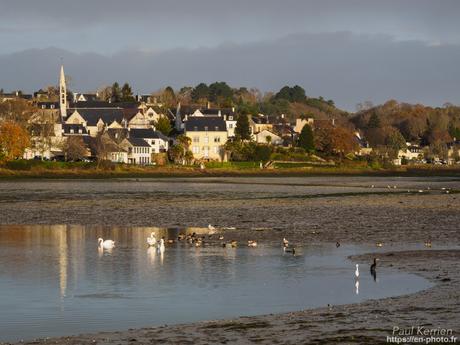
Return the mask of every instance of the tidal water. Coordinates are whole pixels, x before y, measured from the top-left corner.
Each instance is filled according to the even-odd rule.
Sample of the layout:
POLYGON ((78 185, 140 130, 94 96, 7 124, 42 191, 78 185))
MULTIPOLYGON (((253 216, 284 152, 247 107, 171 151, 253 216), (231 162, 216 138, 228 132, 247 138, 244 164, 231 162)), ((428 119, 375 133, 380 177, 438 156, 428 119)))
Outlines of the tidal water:
POLYGON ((418 276, 383 268, 379 269, 376 280, 370 274, 368 265, 360 265, 359 288, 356 288, 355 264, 348 260, 347 256, 364 252, 371 248, 342 245, 339 249, 332 244, 301 247, 297 256, 283 253, 282 248, 260 244, 255 248, 240 246, 236 248, 223 248, 219 246, 195 247, 183 242, 166 246, 164 253, 158 253, 156 249, 147 247, 146 239, 152 231, 159 237, 176 238, 179 233, 205 233, 207 229, 191 228, 183 229, 92 227, 62 225, 42 226, 0 226, 0 341, 10 341, 102 331, 119 330, 137 327, 180 323, 291 311, 337 304, 343 304, 416 292, 431 286, 428 281, 418 276), (116 240, 116 247, 110 251, 98 251, 97 242, 98 237, 116 240))

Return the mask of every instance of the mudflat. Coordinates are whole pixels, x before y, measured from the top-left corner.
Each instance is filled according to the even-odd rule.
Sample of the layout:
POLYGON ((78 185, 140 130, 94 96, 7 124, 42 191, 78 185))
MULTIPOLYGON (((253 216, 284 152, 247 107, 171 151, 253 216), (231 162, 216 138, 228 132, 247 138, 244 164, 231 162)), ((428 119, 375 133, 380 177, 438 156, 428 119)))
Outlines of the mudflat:
POLYGON ((300 311, 296 309, 289 313, 178 325, 41 340, 28 343, 87 344, 145 344, 160 343, 183 344, 235 343, 288 344, 317 344, 344 343, 385 344, 395 325, 401 328, 424 325, 431 327, 451 328, 458 337, 460 319, 459 262, 460 180, 446 177, 320 177, 298 178, 255 178, 240 178, 81 180, 42 180, 0 181, 0 224, 77 224, 131 226, 155 226, 174 227, 215 225, 230 238, 240 241, 253 240, 276 244, 284 237, 299 247, 308 243, 334 243, 371 244, 375 246, 375 252, 350 258, 356 262, 368 266, 373 257, 380 258, 380 264, 420 275, 436 284, 431 288, 414 294, 354 304, 300 311), (425 248, 424 242, 431 242, 431 248, 425 248))

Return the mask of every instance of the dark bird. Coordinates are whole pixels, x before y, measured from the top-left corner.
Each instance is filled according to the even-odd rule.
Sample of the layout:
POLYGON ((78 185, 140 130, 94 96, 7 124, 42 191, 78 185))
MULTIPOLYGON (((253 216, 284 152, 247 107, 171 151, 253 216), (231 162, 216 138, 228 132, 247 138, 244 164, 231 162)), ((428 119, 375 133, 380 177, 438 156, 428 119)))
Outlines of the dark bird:
POLYGON ((375 257, 373 263, 370 267, 370 272, 374 279, 375 282, 376 280, 376 268, 378 259, 376 258, 375 257))
POLYGON ((283 247, 285 253, 292 253, 290 254, 295 255, 296 252, 295 247, 287 248, 288 247, 283 247))
POLYGON ((336 243, 336 247, 339 248, 341 244, 339 244, 341 243, 337 241, 336 243))

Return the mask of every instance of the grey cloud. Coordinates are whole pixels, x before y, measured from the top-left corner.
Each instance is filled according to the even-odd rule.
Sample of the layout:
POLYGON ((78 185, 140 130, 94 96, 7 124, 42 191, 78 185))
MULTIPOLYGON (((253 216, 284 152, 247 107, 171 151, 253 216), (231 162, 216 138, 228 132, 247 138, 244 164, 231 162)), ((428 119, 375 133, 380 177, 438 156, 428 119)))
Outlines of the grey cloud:
POLYGON ((356 103, 367 100, 379 103, 392 98, 404 101, 440 105, 447 101, 459 104, 460 72, 457 66, 460 59, 460 45, 430 46, 418 41, 398 42, 385 35, 357 35, 347 32, 334 33, 289 35, 282 38, 244 44, 224 44, 214 48, 188 49, 173 49, 157 53, 148 53, 136 51, 126 51, 110 56, 95 54, 76 54, 54 48, 39 50, 29 50, 0 57, 0 87, 25 89, 30 91, 48 84, 56 84, 60 57, 64 58, 67 73, 72 76, 72 88, 80 90, 93 90, 102 84, 110 84, 114 81, 129 81, 137 92, 150 92, 169 84, 177 88, 186 85, 195 85, 200 82, 226 81, 233 86, 257 87, 265 91, 278 89, 286 84, 298 84, 303 86, 309 95, 334 99, 339 106, 353 110, 356 103))

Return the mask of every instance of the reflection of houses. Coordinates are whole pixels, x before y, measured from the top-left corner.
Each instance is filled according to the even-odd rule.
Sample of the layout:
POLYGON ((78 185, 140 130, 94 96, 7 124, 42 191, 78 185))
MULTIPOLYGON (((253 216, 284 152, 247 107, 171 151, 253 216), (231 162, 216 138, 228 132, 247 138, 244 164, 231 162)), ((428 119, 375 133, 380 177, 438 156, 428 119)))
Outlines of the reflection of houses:
POLYGON ((195 159, 200 160, 202 159, 207 160, 218 160, 220 161, 225 159, 224 146, 226 144, 228 137, 226 124, 222 117, 216 116, 213 117, 209 116, 190 116, 185 123, 185 135, 191 139, 191 150, 195 159))

